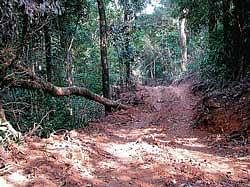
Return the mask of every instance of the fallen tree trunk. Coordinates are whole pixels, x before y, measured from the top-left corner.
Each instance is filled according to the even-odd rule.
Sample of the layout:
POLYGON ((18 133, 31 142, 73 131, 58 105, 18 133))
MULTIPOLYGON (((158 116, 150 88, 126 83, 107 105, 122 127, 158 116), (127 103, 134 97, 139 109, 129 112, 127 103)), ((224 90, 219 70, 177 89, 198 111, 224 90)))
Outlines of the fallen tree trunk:
MULTIPOLYGON (((1 82, 1 87, 21 87, 21 88, 41 90, 54 96, 58 97, 75 95, 76 96, 82 96, 88 99, 104 105, 104 106, 117 109, 129 109, 130 107, 119 102, 110 100, 99 95, 95 93, 84 87, 78 87, 74 86, 68 87, 59 87, 49 82, 48 82, 37 76, 28 68, 15 64, 13 73, 5 76, 1 82), (22 75, 20 78, 20 73, 22 75)), ((9 134, 17 138, 21 137, 21 133, 15 130, 12 126, 6 119, 4 110, 2 106, 1 99, 0 100, 0 131, 9 132, 9 134)))
POLYGON ((81 96, 85 97, 85 98, 99 103, 104 105, 105 106, 118 109, 127 109, 130 107, 119 102, 108 99, 97 94, 84 87, 70 86, 72 87, 59 87, 49 82, 48 82, 37 76, 29 69, 22 66, 16 66, 15 68, 22 72, 25 72, 25 76, 24 74, 25 79, 19 78, 12 74, 12 76, 6 77, 5 81, 9 86, 14 87, 19 87, 23 88, 32 89, 42 90, 45 92, 58 97, 75 95, 76 96, 81 96))
MULTIPOLYGON (((129 109, 130 107, 119 102, 110 100, 99 95, 95 93, 84 87, 78 87, 74 86, 68 87, 59 87, 51 83, 44 80, 35 74, 30 68, 26 67, 22 64, 12 62, 16 59, 14 57, 10 59, 7 63, 5 59, 0 58, 0 89, 7 87, 21 87, 21 88, 41 90, 54 96, 58 97, 75 95, 76 96, 82 96, 88 99, 104 105, 106 107, 118 109, 129 109), (13 72, 7 75, 7 70, 9 68, 13 72)), ((12 126, 6 119, 4 110, 2 106, 1 97, 0 100, 0 131, 6 132, 4 134, 9 134, 15 138, 15 139, 21 137, 21 133, 15 130, 12 126)))
POLYGON ((103 97, 97 94, 96 94, 88 89, 83 87, 78 87, 74 86, 70 87, 59 87, 52 84, 48 82, 44 82, 40 83, 37 82, 24 80, 25 81, 19 80, 15 82, 16 85, 14 86, 19 87, 31 89, 35 89, 42 90, 54 96, 60 97, 65 96, 69 96, 73 95, 78 96, 82 96, 86 98, 87 99, 92 100, 99 103, 104 105, 105 106, 114 108, 119 109, 127 109, 130 107, 129 106, 122 104, 116 101, 113 101, 109 99, 103 97))

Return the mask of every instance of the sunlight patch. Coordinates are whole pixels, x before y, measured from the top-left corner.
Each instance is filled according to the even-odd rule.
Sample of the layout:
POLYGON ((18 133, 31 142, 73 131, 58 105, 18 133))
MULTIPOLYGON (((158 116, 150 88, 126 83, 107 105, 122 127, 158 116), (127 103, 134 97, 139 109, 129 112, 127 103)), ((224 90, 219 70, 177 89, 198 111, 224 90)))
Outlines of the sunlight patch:
POLYGON ((13 173, 9 176, 8 177, 8 182, 9 180, 12 184, 13 183, 17 184, 22 185, 30 181, 25 176, 18 172, 15 172, 13 173))
POLYGON ((201 168, 203 170, 210 173, 216 173, 220 172, 225 173, 229 172, 233 173, 233 169, 227 162, 230 161, 226 158, 213 155, 212 156, 208 154, 195 151, 185 150, 187 149, 174 148, 174 149, 170 147, 167 149, 174 159, 175 157, 176 162, 182 163, 185 162, 189 162, 190 160, 194 163, 192 164, 198 164, 201 168), (209 162, 206 161, 209 160, 209 162))
POLYGON ((105 169, 116 169, 117 168, 121 169, 124 167, 122 166, 118 163, 112 160, 104 160, 106 161, 102 161, 98 163, 99 167, 105 169))
POLYGON ((104 144, 101 146, 105 147, 105 151, 106 151, 115 156, 123 160, 131 161, 134 159, 140 160, 142 161, 144 155, 149 154, 154 155, 158 155, 162 153, 162 149, 159 148, 159 147, 148 144, 144 142, 139 143, 133 142, 129 142, 131 143, 119 144, 112 143, 108 144, 104 144))
POLYGON ((203 148, 207 147, 206 145, 195 142, 199 139, 195 138, 177 138, 177 140, 175 140, 176 143, 191 147, 203 148))
POLYGON ((81 163, 73 163, 73 167, 78 171, 79 171, 80 175, 85 178, 89 179, 93 179, 94 178, 93 173, 93 169, 94 171, 93 167, 90 168, 89 166, 88 168, 84 167, 81 163))

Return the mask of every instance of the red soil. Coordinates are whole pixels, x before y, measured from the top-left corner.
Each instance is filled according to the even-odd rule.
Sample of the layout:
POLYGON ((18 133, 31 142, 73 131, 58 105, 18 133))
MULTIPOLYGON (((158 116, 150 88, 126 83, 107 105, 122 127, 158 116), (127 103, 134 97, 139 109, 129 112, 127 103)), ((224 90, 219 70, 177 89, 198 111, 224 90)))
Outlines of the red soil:
POLYGON ((223 136, 210 134, 205 131, 195 130, 190 127, 192 123, 193 110, 198 98, 192 95, 190 91, 191 83, 183 83, 178 86, 162 87, 140 87, 136 93, 138 97, 143 99, 144 104, 132 108, 126 111, 119 111, 91 124, 86 129, 68 132, 61 135, 55 135, 48 139, 43 139, 32 137, 26 138, 24 144, 20 146, 12 145, 9 152, 0 151, 1 155, 5 156, 4 160, 12 166, 10 170, 6 172, 0 182, 6 186, 44 186, 48 187, 59 186, 77 186, 82 187, 86 186, 107 187, 133 187, 187 186, 250 186, 250 169, 249 144, 242 146, 226 142, 223 136))

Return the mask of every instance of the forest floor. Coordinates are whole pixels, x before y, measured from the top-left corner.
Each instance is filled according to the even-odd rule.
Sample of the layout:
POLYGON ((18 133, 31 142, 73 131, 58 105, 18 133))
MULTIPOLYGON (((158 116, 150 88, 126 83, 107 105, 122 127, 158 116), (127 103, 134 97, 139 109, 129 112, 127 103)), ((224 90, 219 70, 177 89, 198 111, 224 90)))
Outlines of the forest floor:
POLYGON ((212 186, 216 187, 223 186, 250 186, 250 158, 249 154, 250 148, 249 144, 241 145, 236 142, 227 142, 225 136, 213 134, 189 127, 193 123, 194 107, 199 98, 191 93, 190 89, 192 82, 184 81, 178 85, 151 87, 138 87, 135 94, 142 99, 137 106, 127 110, 118 111, 90 124, 84 129, 55 134, 48 139, 42 139, 34 137, 26 137, 24 143, 18 146, 10 145, 8 154, 2 150, 0 154, 9 164, 9 170, 5 172, 0 181, 7 181, 10 186, 42 186, 51 187, 55 186, 104 187, 153 187, 168 186, 193 187, 212 186))

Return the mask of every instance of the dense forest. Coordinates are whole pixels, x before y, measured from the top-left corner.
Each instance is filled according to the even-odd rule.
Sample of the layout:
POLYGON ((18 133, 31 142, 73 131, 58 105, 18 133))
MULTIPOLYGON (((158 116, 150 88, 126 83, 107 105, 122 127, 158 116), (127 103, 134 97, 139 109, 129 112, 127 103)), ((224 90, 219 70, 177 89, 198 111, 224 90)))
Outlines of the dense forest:
MULTIPOLYGON (((19 150, 19 144, 26 145, 28 138, 38 137, 42 142, 60 132, 58 136, 69 136, 65 134, 78 130, 85 134, 96 132, 100 134, 108 134, 104 128, 128 135, 143 127, 148 128, 146 124, 136 127, 137 121, 144 117, 145 123, 156 124, 154 128, 158 129, 167 121, 177 125, 177 131, 168 131, 164 137, 173 137, 177 142, 179 135, 194 136, 189 128, 208 133, 216 134, 216 138, 210 141, 217 141, 219 135, 229 142, 238 142, 245 153, 249 154, 248 136, 250 128, 250 1, 244 0, 95 0, 0 0, 0 139, 3 149, 0 153, 10 150, 9 146, 15 144, 19 150), (132 121, 128 122, 127 117, 134 114, 132 121), (177 122, 171 122, 171 116, 175 116, 177 122), (182 120, 186 121, 187 126, 182 126, 182 120), (132 129, 125 131, 128 124, 132 129), (192 112, 185 109, 192 107, 192 112), (121 117, 126 121, 120 122, 121 117), (90 129, 96 127, 100 130, 90 129), (115 126, 117 122, 120 126, 115 126)), ((230 184, 208 179, 201 179, 196 181, 204 181, 197 186, 226 186, 230 184)), ((111 184, 106 181, 105 185, 91 181, 92 186, 147 186, 146 184, 132 183, 111 184)), ((63 184, 55 183, 55 186, 87 186, 83 177, 74 183, 67 181, 63 184)), ((179 182, 164 183, 167 186, 192 186, 189 179, 179 182)), ((232 178, 230 186, 247 186, 245 179, 232 178)), ((7 161, 1 157, 4 169, 7 161)), ((150 186, 162 186, 160 182, 154 184, 150 186)), ((54 186, 49 183, 42 186, 54 186)), ((155 136, 153 131, 148 136, 155 136)), ((238 172, 241 177, 246 175, 238 172)), ((17 152, 9 151, 11 155, 17 152)))

